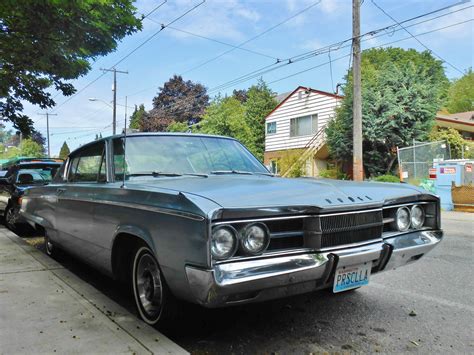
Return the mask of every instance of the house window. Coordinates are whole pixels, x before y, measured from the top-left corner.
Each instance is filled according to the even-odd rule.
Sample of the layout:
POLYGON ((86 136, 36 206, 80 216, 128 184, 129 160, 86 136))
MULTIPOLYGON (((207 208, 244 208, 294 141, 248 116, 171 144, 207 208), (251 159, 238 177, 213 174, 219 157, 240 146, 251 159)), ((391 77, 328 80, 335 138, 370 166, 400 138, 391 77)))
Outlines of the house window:
POLYGON ((268 122, 266 126, 267 128, 267 134, 275 134, 276 132, 276 122, 268 122))
POLYGON ((270 163, 269 169, 271 173, 276 174, 278 173, 278 165, 276 160, 271 160, 270 163))
POLYGON ((317 114, 313 114, 315 115, 311 115, 294 118, 290 120, 290 137, 304 136, 317 134, 318 127, 317 118, 318 118, 317 114))

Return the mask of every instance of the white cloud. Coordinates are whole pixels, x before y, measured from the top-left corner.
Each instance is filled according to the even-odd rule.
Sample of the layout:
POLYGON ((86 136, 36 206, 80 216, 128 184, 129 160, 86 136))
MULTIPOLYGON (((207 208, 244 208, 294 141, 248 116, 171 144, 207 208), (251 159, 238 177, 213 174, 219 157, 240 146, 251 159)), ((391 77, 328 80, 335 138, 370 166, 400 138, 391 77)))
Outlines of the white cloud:
MULTIPOLYGON (((208 0, 172 26, 201 35, 223 40, 231 40, 236 42, 244 40, 246 37, 244 30, 250 26, 253 28, 261 18, 260 13, 254 8, 239 0, 208 0)), ((149 17, 159 23, 167 23, 180 15, 187 10, 198 4, 199 0, 180 0, 173 2, 168 2, 149 17)), ((143 0, 138 2, 137 6, 140 13, 145 13, 154 7, 150 4, 150 0, 143 0)), ((160 26, 156 23, 144 20, 144 32, 155 31, 160 26)), ((185 38, 189 35, 170 30, 168 33, 177 38, 185 38)))

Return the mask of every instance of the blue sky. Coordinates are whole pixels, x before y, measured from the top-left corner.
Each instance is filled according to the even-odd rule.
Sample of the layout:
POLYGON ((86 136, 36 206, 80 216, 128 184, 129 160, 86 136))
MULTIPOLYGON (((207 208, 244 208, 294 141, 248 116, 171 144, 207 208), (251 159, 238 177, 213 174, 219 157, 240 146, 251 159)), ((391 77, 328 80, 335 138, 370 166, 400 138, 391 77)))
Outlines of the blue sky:
MULTIPOLYGON (((211 89, 255 70, 275 63, 275 58, 286 59, 351 37, 351 0, 276 0, 206 0, 205 3, 160 33, 118 65, 116 69, 128 71, 128 75, 118 74, 118 103, 123 106, 128 95, 128 106, 144 103, 146 108, 150 110, 152 99, 161 85, 174 74, 183 74, 184 78, 199 82, 211 89), (260 55, 239 49, 234 50, 207 64, 193 70, 198 65, 232 48, 230 47, 178 31, 183 30, 237 46, 289 18, 313 4, 317 5, 241 47, 261 54, 260 55)), ((101 101, 89 101, 88 98, 97 98, 108 103, 112 100, 112 74, 108 73, 68 101, 60 95, 56 97, 58 107, 50 111, 58 114, 50 118, 51 148, 52 155, 56 155, 64 141, 73 149, 91 140, 100 132, 104 136, 111 134, 112 109, 101 101)), ((419 36, 420 41, 443 59, 462 71, 473 66, 473 21, 473 10, 471 1, 438 13, 404 24, 406 26, 451 12, 453 13, 407 28, 415 35, 451 26, 442 30, 419 36), (450 26, 461 22, 465 24, 450 26)), ((301 85, 332 92, 336 84, 341 82, 349 64, 349 48, 333 48, 331 52, 332 66, 332 80, 328 53, 274 70, 262 76, 276 93, 288 92, 301 85), (293 74, 316 67, 298 75, 293 74)), ((79 90, 101 75, 100 68, 109 68, 161 28, 159 24, 169 22, 197 4, 201 0, 169 0, 144 21, 142 31, 124 39, 115 52, 100 58, 94 63, 89 74, 74 81, 75 87, 79 90)), ((373 0, 396 20, 401 21, 456 3, 456 1, 432 0, 373 0)), ((363 49, 401 40, 391 46, 424 50, 423 46, 402 30, 382 32, 362 42, 363 49)), ((361 29, 362 33, 392 25, 393 21, 373 5, 372 0, 364 0, 361 9, 361 29)), ((45 135, 46 121, 37 107, 25 104, 25 111, 35 122, 35 127, 45 135)), ((162 1, 140 0, 136 4, 139 14, 146 14, 162 1)), ((229 94, 233 89, 246 88, 256 82, 257 77, 221 91, 229 94)), ((124 122, 124 107, 118 106, 118 132, 122 129, 124 122)), ((460 73, 445 63, 446 73, 450 79, 460 77, 460 73)))

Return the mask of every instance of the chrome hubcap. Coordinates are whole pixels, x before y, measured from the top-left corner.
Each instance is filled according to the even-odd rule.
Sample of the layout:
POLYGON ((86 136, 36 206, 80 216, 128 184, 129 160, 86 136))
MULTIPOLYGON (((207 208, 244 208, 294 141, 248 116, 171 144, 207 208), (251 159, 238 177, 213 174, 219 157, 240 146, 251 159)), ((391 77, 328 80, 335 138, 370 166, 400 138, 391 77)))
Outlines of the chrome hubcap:
POLYGON ((143 254, 137 262, 136 275, 136 288, 141 305, 145 313, 151 318, 158 316, 161 310, 162 300, 162 287, 160 273, 157 263, 152 256, 148 254, 143 254))
POLYGON ((13 209, 9 209, 7 212, 6 219, 7 223, 11 225, 13 225, 15 222, 15 217, 13 209))
POLYGON ((46 241, 46 249, 48 254, 51 254, 53 249, 53 245, 49 240, 48 238, 46 241))

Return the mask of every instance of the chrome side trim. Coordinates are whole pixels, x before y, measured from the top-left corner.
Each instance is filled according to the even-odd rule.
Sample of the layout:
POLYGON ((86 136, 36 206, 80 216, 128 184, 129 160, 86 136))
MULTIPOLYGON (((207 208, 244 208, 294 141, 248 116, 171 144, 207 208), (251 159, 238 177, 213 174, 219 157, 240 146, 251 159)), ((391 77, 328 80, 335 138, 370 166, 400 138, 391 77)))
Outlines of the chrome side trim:
POLYGON ((228 224, 237 223, 247 223, 265 221, 280 220, 299 219, 313 217, 318 216, 316 215, 299 215, 297 216, 288 216, 276 217, 260 218, 254 219, 236 220, 232 220, 222 221, 211 223, 214 225, 228 224))
POLYGON ((415 202, 406 203, 402 204, 392 205, 387 205, 383 206, 383 209, 387 209, 400 207, 416 205, 420 205, 431 204, 435 203, 435 201, 418 201, 420 202, 415 201, 415 202))
MULTIPOLYGON (((161 207, 149 206, 140 204, 123 202, 107 200, 100 200, 83 198, 65 197, 62 196, 57 199, 60 201, 62 200, 73 201, 91 203, 129 208, 170 215, 189 219, 199 221, 206 220, 203 216, 187 212, 180 211, 162 208, 161 207)), ((33 197, 31 195, 30 198, 44 198, 44 196, 33 197)))

